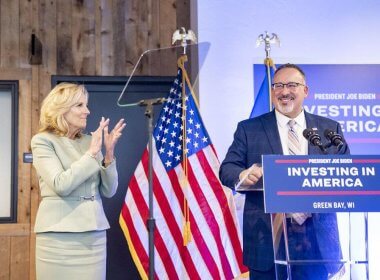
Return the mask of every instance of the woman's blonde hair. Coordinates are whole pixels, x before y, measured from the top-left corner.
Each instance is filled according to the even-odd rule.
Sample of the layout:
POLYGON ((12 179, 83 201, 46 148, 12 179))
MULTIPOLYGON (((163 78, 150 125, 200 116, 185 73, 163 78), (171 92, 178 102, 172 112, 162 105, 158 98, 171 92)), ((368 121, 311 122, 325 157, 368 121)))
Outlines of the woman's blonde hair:
MULTIPOLYGON (((82 95, 88 97, 88 93, 84 86, 76 84, 64 82, 57 85, 53 88, 43 101, 41 106, 40 119, 39 123, 40 125, 39 132, 47 131, 56 134, 60 136, 67 136, 69 131, 69 127, 67 122, 64 117, 65 113, 69 111, 72 106, 78 102, 82 95)), ((81 132, 77 133, 76 137, 81 137, 81 132)))

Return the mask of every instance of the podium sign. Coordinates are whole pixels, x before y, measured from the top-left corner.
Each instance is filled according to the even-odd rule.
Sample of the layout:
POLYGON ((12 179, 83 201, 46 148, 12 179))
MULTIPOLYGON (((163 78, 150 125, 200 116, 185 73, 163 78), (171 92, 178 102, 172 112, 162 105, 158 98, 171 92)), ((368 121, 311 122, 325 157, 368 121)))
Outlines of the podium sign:
POLYGON ((317 213, 350 212, 380 212, 380 156, 376 155, 316 155, 294 156, 272 155, 262 155, 265 213, 274 213, 304 212, 317 213))

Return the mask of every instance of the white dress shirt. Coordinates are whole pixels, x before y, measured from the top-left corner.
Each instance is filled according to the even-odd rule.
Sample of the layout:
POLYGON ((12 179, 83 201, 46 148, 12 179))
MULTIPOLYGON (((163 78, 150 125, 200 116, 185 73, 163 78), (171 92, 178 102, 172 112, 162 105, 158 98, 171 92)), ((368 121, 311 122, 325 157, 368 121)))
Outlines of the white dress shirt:
MULTIPOLYGON (((288 117, 275 110, 276 117, 277 121, 277 124, 280 136, 281 143, 284 156, 285 155, 289 155, 288 142, 288 134, 289 128, 288 123, 291 119, 288 117)), ((302 112, 294 119, 296 122, 294 129, 297 134, 301 146, 300 149, 303 155, 307 155, 308 153, 308 142, 306 138, 304 138, 303 133, 304 129, 306 129, 306 121, 304 111, 303 109, 302 112)))

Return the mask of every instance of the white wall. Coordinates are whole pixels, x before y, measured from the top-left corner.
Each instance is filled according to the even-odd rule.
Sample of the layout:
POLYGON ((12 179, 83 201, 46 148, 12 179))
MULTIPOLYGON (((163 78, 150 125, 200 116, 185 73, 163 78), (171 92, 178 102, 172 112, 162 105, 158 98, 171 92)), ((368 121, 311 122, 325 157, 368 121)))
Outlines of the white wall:
MULTIPOLYGON (((255 48, 256 38, 265 31, 277 33, 281 40, 281 48, 273 46, 271 56, 277 64, 289 62, 299 64, 380 64, 380 38, 379 34, 380 22, 380 1, 374 0, 316 0, 312 1, 300 0, 203 0, 197 2, 198 20, 197 24, 199 41, 203 42, 207 41, 212 44, 200 74, 200 102, 201 112, 206 126, 221 161, 231 143, 237 122, 248 117, 253 105, 253 63, 262 63, 265 56, 264 47, 255 48)), ((380 218, 378 214, 370 214, 370 235, 372 239, 370 256, 372 264, 380 263, 380 244, 375 237, 380 231, 380 218)), ((380 274, 380 269, 372 265, 370 272, 373 279, 380 274)))

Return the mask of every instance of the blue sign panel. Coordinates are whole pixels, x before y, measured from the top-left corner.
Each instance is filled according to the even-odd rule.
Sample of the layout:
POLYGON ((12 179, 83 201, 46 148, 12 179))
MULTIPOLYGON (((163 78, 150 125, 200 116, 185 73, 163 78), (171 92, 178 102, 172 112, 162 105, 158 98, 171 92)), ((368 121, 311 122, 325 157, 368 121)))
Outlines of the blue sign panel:
MULTIPOLYGON (((375 155, 380 153, 380 82, 379 77, 380 69, 380 65, 375 64, 371 65, 325 65, 319 64, 311 65, 300 65, 306 75, 306 83, 309 88, 309 93, 304 103, 305 110, 311 113, 330 118, 336 120, 341 124, 343 132, 352 154, 370 154, 375 155)), ((254 77, 255 93, 256 95, 264 78, 265 73, 265 69, 264 65, 254 65, 254 77)), ((323 136, 323 131, 318 133, 323 136)))
POLYGON ((331 155, 287 156, 277 155, 263 155, 263 176, 265 207, 265 212, 270 213, 308 212, 313 213, 350 212, 380 212, 380 156, 370 155, 340 155, 342 156, 331 155))

